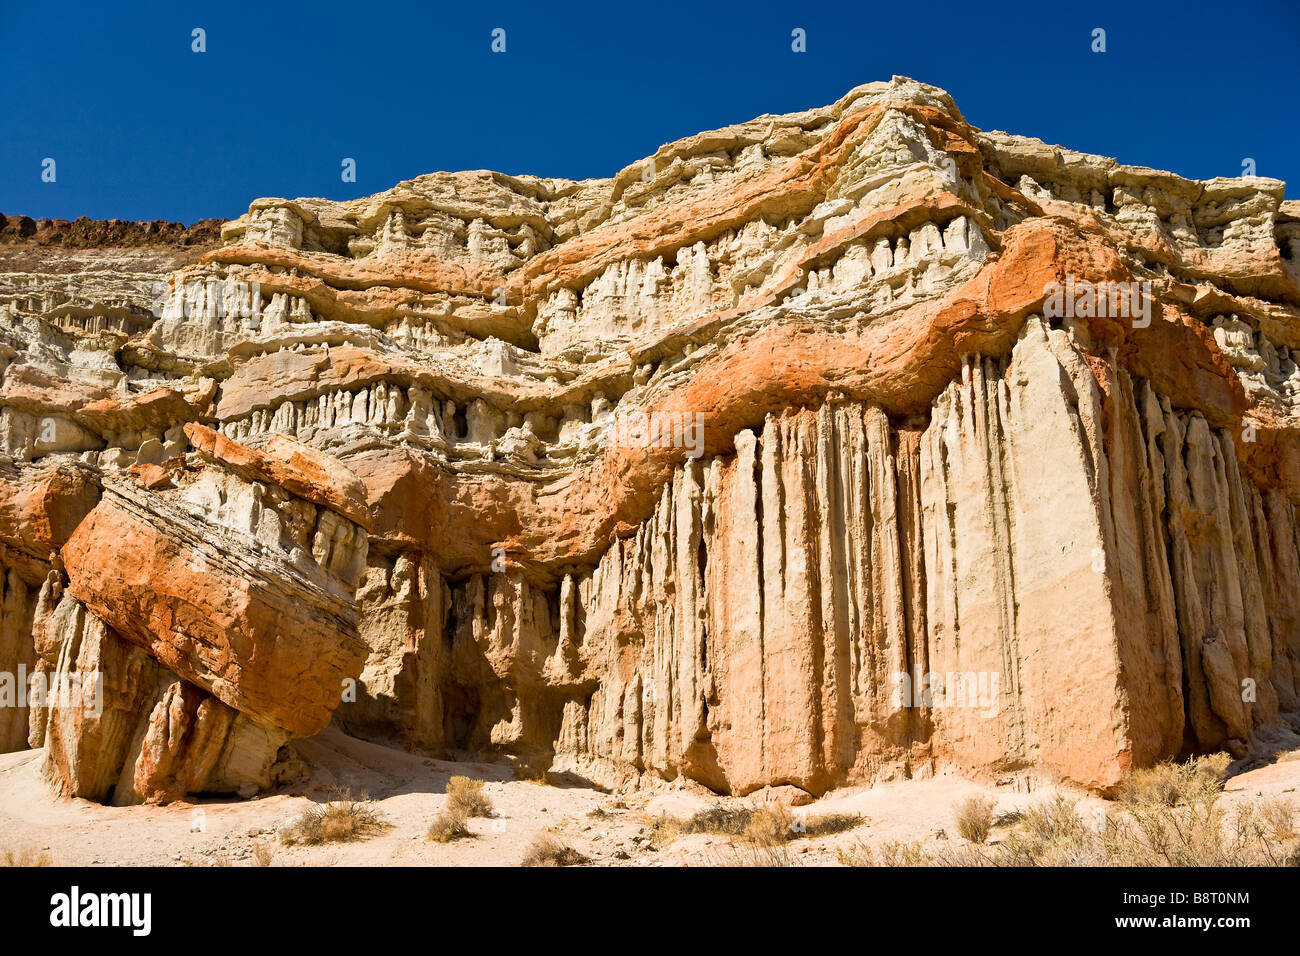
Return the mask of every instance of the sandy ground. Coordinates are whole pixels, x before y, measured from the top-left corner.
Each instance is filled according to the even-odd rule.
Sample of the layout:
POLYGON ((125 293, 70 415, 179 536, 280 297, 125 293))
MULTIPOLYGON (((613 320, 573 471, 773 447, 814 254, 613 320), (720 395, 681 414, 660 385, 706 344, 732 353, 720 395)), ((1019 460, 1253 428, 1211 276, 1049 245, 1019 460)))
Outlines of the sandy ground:
MULTIPOLYGON (((669 840, 657 836, 650 823, 660 814, 681 818, 718 803, 744 803, 667 785, 660 790, 613 794, 584 785, 519 781, 507 764, 438 762, 353 738, 332 729, 296 746, 311 770, 307 779, 283 792, 247 801, 216 799, 155 806, 117 808, 52 797, 38 775, 39 754, 32 751, 0 755, 0 848, 27 847, 43 851, 56 866, 254 865, 256 844, 274 849, 271 865, 337 866, 518 865, 535 836, 548 831, 598 865, 667 866, 735 863, 742 853, 727 836, 696 834, 669 840), (389 828, 360 842, 314 846, 282 846, 276 830, 304 808, 334 798, 342 787, 368 796, 389 828), (497 816, 471 820, 472 837, 438 845, 425 839, 426 830, 445 805, 447 779, 458 774, 483 780, 497 816)), ((957 841, 952 809, 966 797, 983 794, 995 800, 998 815, 1024 808, 1054 794, 1058 788, 1019 779, 1002 786, 982 785, 948 773, 926 780, 902 781, 836 791, 793 813, 811 818, 828 813, 860 814, 864 821, 850 832, 817 838, 802 837, 787 844, 793 863, 805 865, 837 864, 836 847, 863 843, 876 848, 888 841, 921 841, 932 846, 957 841)), ((1281 796, 1300 804, 1300 750, 1281 754, 1275 763, 1231 777, 1226 788, 1226 801, 1281 796)), ((1062 788, 1088 815, 1106 807, 1106 801, 1062 788)))

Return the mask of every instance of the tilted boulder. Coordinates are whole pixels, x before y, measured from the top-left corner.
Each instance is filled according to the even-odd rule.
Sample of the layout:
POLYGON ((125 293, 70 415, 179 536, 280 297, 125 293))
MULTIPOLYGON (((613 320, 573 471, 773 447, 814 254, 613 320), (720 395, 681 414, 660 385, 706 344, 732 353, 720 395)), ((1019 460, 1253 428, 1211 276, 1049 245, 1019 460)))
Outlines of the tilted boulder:
POLYGON ((41 703, 32 710, 30 744, 44 750, 43 771, 58 793, 121 805, 147 801, 167 801, 195 793, 235 793, 246 797, 291 777, 297 767, 286 746, 292 734, 253 720, 166 669, 143 650, 120 637, 69 594, 59 597, 58 575, 54 571, 40 597, 48 612, 38 615, 37 634, 43 652, 38 673, 45 688, 41 703))
POLYGON ((85 716, 77 705, 52 707, 43 741, 54 774, 70 792, 102 800, 111 785, 117 800, 170 798, 190 792, 240 790, 267 785, 278 750, 293 736, 308 736, 326 727, 348 684, 359 677, 367 651, 357 632, 355 592, 366 559, 365 529, 341 512, 364 518, 364 501, 351 496, 361 484, 335 462, 286 438, 263 454, 190 426, 199 450, 160 469, 148 465, 136 471, 148 488, 129 480, 106 483, 102 497, 61 550, 68 585, 38 644, 53 687, 70 683, 72 674, 102 675, 104 714, 85 716))

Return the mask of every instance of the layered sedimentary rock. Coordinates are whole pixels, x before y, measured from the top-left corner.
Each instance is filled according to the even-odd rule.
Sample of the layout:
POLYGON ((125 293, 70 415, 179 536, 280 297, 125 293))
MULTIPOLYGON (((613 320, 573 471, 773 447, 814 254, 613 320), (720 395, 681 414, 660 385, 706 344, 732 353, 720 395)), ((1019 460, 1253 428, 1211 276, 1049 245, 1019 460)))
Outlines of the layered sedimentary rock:
POLYGON ((153 229, 148 247, 105 227, 99 240, 153 256, 130 281, 94 268, 93 228, 1 231, 0 424, 4 590, 0 614, 0 669, 103 676, 102 712, 64 701, 0 713, 0 746, 44 746, 51 778, 67 792, 121 802, 271 786, 290 770, 292 740, 328 724, 432 754, 503 753, 615 784, 685 777, 730 794, 788 785, 811 791, 952 765, 973 773, 1044 772, 1106 791, 1132 767, 1199 751, 1262 752, 1288 735, 1300 708, 1300 210, 1275 179, 1190 180, 968 125, 946 92, 898 78, 857 88, 831 106, 690 136, 606 179, 577 182, 481 172, 431 174, 357 201, 260 199, 220 232, 153 229))
POLYGON ((346 687, 358 678, 368 652, 358 633, 355 592, 366 558, 364 487, 337 462, 282 435, 255 451, 192 422, 184 427, 196 450, 187 457, 133 467, 127 480, 104 479, 102 495, 62 547, 37 597, 32 626, 36 659, 31 686, 43 689, 29 719, 29 744, 47 749, 46 772, 57 787, 74 795, 122 803, 202 792, 252 792, 271 783, 289 738, 314 734, 326 726, 346 687))

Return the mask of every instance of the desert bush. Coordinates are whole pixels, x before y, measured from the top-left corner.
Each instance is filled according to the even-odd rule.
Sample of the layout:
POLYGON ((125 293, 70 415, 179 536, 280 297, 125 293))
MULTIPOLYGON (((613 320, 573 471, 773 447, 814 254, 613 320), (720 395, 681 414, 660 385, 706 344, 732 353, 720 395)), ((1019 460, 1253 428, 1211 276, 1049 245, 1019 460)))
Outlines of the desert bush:
POLYGON ((927 865, 925 854, 919 841, 906 842, 896 841, 888 841, 881 848, 881 865, 888 867, 917 867, 927 865))
POLYGON ((853 843, 836 848, 837 861, 843 866, 858 867, 871 867, 876 865, 874 850, 864 841, 856 839, 853 843))
POLYGON ((551 834, 543 833, 534 838, 526 850, 521 866, 528 867, 557 867, 585 865, 590 862, 588 858, 576 850, 563 843, 551 834))
POLYGON ((49 853, 44 850, 28 845, 0 848, 0 867, 21 867, 25 868, 48 867, 52 866, 52 859, 49 853))
POLYGON ((917 867, 933 865, 934 861, 919 841, 904 842, 900 841, 886 841, 877 851, 863 841, 859 840, 852 844, 837 849, 837 860, 841 865, 859 867, 917 867))
POLYGON ((337 799, 323 804, 313 804, 281 831, 281 841, 288 845, 298 844, 315 845, 338 842, 349 842, 367 837, 388 828, 368 799, 354 799, 344 790, 337 799))
POLYGON ((1164 764, 1135 772, 1125 784, 1120 798, 1126 812, 1111 819, 1104 836, 1104 847, 1115 864, 1138 866, 1219 866, 1280 865, 1295 860, 1297 849, 1293 807, 1284 801, 1274 800, 1240 804, 1230 815, 1220 802, 1229 759, 1225 753, 1191 759, 1182 764, 1164 764))
POLYGON ((799 837, 817 837, 845 832, 861 825, 864 819, 858 814, 828 814, 797 820, 783 804, 768 803, 757 807, 729 807, 716 805, 697 812, 687 819, 676 820, 661 814, 650 825, 660 837, 669 838, 689 834, 709 834, 743 837, 752 842, 773 846, 799 837))
POLYGON ((1164 763, 1134 771, 1126 780, 1121 791, 1121 802, 1132 805, 1172 807, 1216 797, 1222 791, 1229 759, 1228 754, 1219 754, 1192 758, 1182 764, 1164 763))
POLYGON ((1231 816, 1225 855, 1232 866, 1300 866, 1300 842, 1294 827, 1294 806, 1282 800, 1266 800, 1256 804, 1241 804, 1231 816))
POLYGON ((757 847, 770 847, 787 843, 794 835, 794 820, 787 808, 779 804, 766 804, 751 812, 743 833, 744 839, 757 847))
POLYGON ((745 840, 737 844, 728 846, 706 858, 709 866, 732 867, 755 868, 792 867, 798 865, 788 845, 781 843, 764 845, 745 840))
POLYGON ((1105 846, 1114 864, 1133 866, 1275 866, 1300 864, 1300 845, 1290 818, 1293 813, 1276 802, 1242 803, 1230 815, 1209 796, 1173 806, 1154 804, 1136 804, 1107 828, 1105 846))
POLYGON ((1221 800, 1228 759, 1222 754, 1175 764, 1165 764, 1134 773, 1123 788, 1118 808, 1093 827, 1086 823, 1076 802, 1059 794, 1017 813, 998 816, 997 823, 1011 828, 1005 840, 995 846, 939 846, 928 850, 919 843, 888 843, 876 851, 860 841, 837 852, 841 864, 858 866, 1098 866, 1300 866, 1300 834, 1295 806, 1282 798, 1241 803, 1230 813, 1221 800))
POLYGON ((426 834, 428 840, 441 843, 448 843, 455 839, 467 837, 472 835, 468 827, 468 817, 462 806, 450 805, 435 818, 426 834))
POLYGON ((718 805, 697 812, 684 821, 671 821, 664 817, 659 818, 665 829, 670 829, 682 834, 708 833, 739 836, 744 834, 748 828, 755 811, 747 807, 726 807, 718 805))
POLYGON ((827 814, 800 821, 800 825, 795 828, 796 834, 811 838, 847 832, 859 826, 864 822, 863 817, 857 814, 827 814))
POLYGON ((1096 833, 1088 828, 1079 812, 1077 802, 1059 794, 1024 811, 1017 825, 998 848, 998 854, 990 861, 1004 865, 1031 866, 1101 865, 1106 862, 1096 833))
POLYGON ((1288 841, 1300 837, 1295 825, 1296 811, 1295 805, 1284 799, 1275 798, 1261 802, 1258 810, 1271 838, 1282 841, 1288 841))
POLYGON ((485 782, 462 776, 452 776, 447 785, 448 807, 460 809, 467 818, 489 816, 493 809, 492 803, 483 791, 485 782))
POLYGON ((269 867, 275 855, 276 849, 273 844, 267 841, 258 841, 253 846, 253 864, 258 867, 269 867))
POLYGON ((955 812, 957 828, 960 835, 974 844, 985 844, 991 832, 993 823, 994 801, 984 797, 971 797, 959 804, 955 812))

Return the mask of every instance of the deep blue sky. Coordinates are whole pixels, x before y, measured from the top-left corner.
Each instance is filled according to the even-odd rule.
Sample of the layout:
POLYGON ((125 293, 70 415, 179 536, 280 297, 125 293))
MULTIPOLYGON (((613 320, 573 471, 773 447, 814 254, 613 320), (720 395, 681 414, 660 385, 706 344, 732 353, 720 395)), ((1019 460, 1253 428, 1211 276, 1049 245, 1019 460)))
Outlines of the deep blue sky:
POLYGON ((0 0, 0 42, 5 70, 0 99, 0 213, 58 217, 194 220, 240 215, 255 197, 316 195, 339 199, 368 194, 429 170, 479 168, 577 178, 609 175, 669 140, 766 113, 788 112, 831 102, 856 84, 903 74, 948 89, 969 121, 1198 178, 1241 174, 1243 157, 1255 158, 1258 174, 1289 180, 1288 197, 1300 196, 1300 5, 1294 1, 1248 3, 1032 3, 1018 7, 962 2, 647 3, 425 3, 390 0, 89 2, 85 0, 0 0), (492 28, 506 28, 507 53, 490 52, 492 28), (207 53, 190 52, 193 27, 207 30, 207 53), (1107 53, 1091 53, 1091 30, 1107 30, 1107 53), (344 156, 357 160, 356 184, 339 179, 344 156), (790 51, 793 28, 807 30, 807 53, 790 51), (40 182, 44 157, 57 161, 57 183, 40 182))

